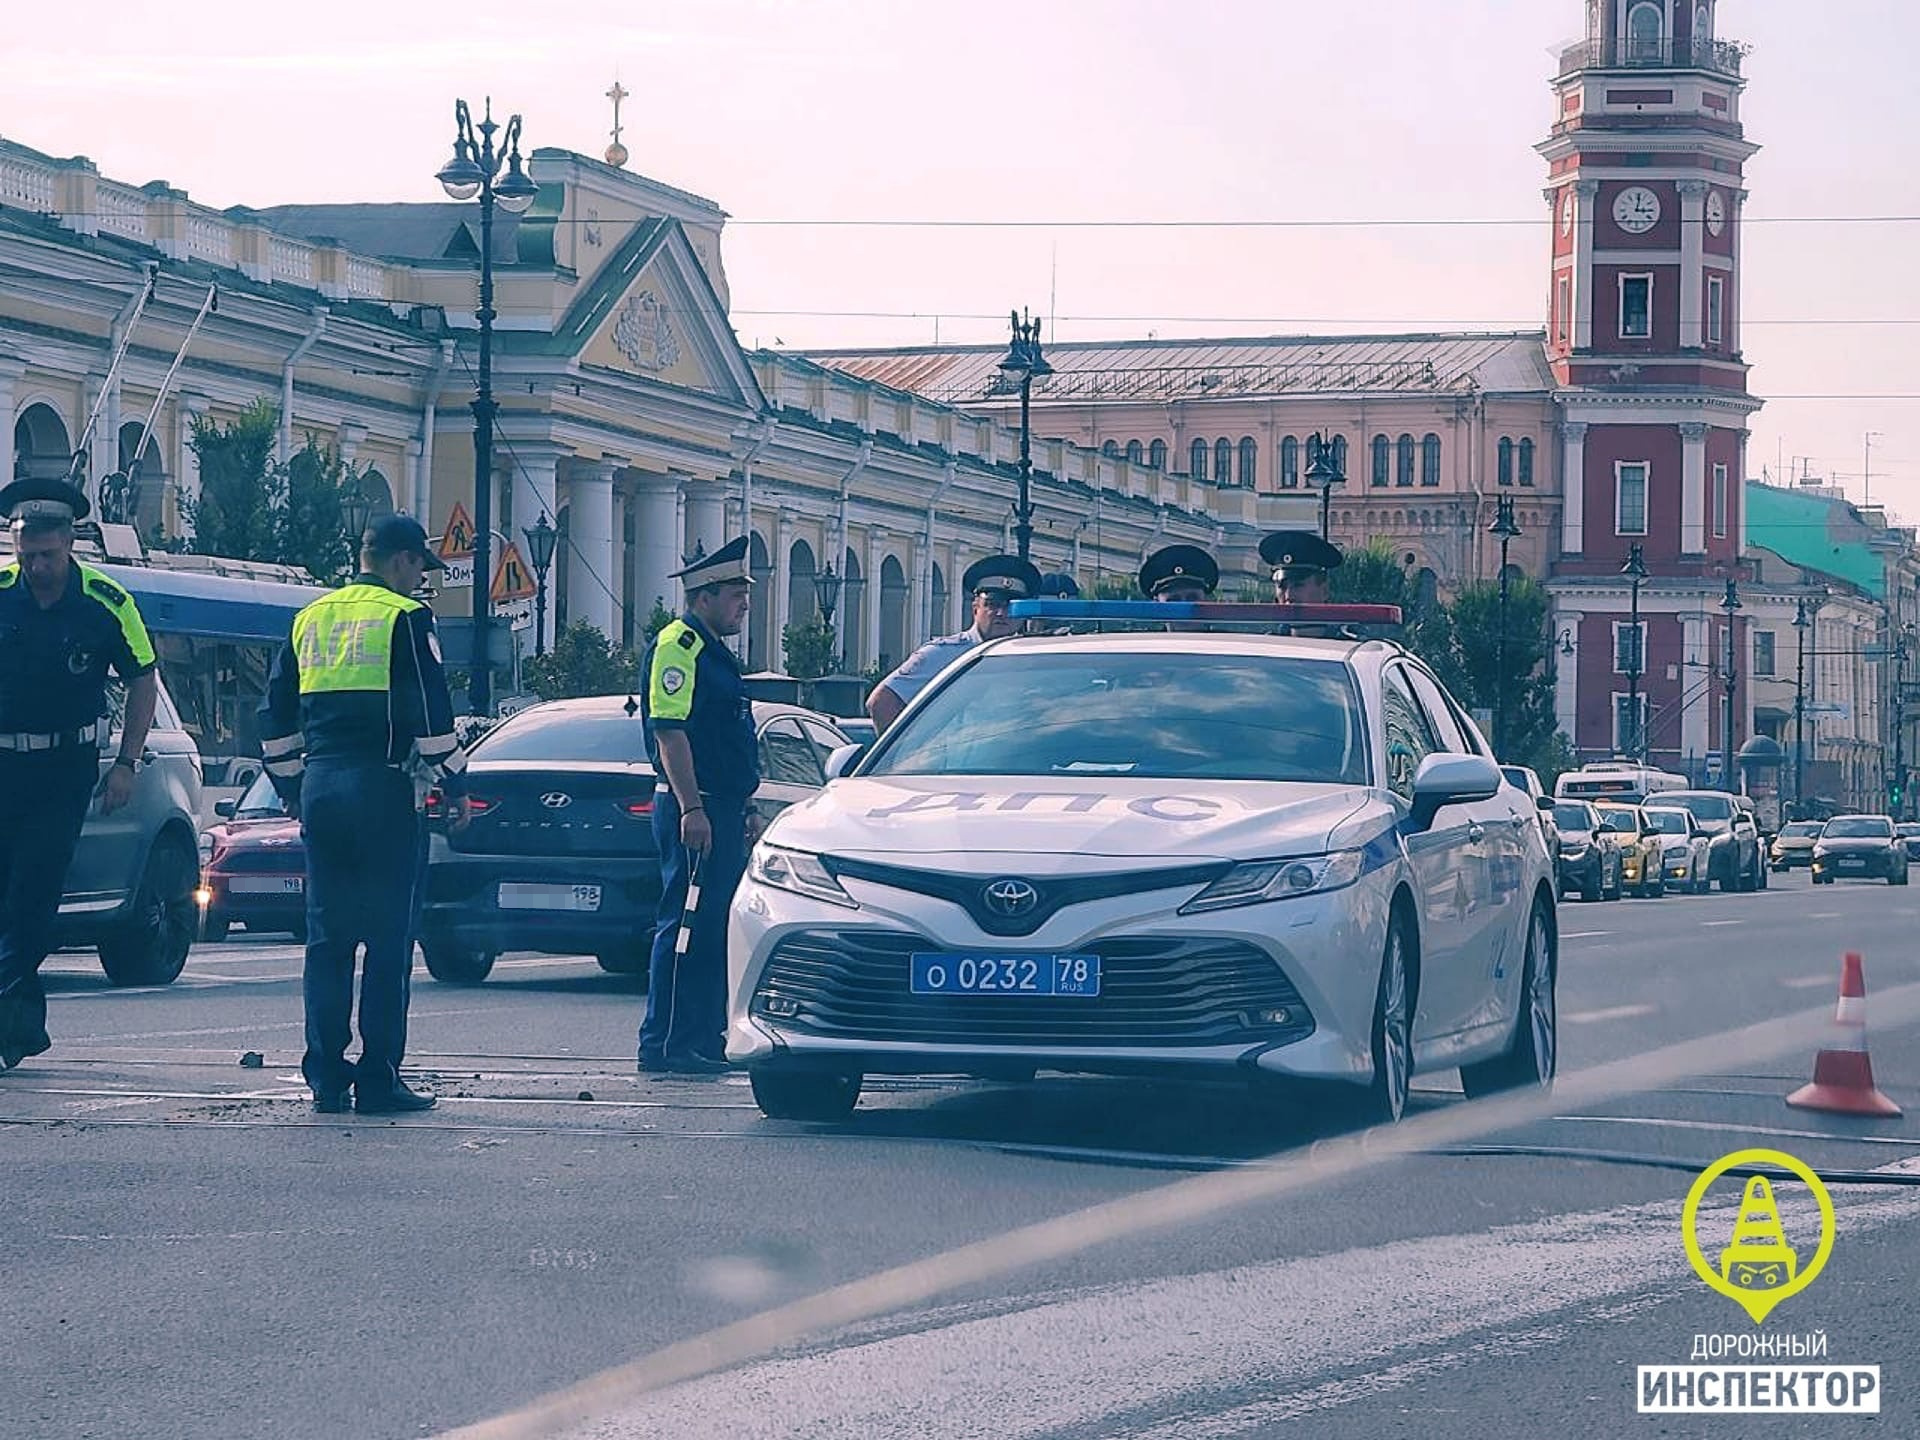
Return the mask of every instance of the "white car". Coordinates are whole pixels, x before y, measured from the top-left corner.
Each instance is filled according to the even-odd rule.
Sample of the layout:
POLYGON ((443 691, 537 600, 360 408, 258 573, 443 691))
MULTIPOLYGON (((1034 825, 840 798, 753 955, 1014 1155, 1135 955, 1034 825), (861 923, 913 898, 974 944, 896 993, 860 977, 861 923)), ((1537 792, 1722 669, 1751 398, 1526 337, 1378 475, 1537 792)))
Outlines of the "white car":
POLYGON ((1666 887, 1684 893, 1705 893, 1709 882, 1710 837, 1687 810, 1676 807, 1646 806, 1643 811, 1650 826, 1659 833, 1662 853, 1662 877, 1666 887))
POLYGON ((1392 643, 1160 632, 1017 637, 983 646, 948 668, 849 772, 778 818, 754 851, 731 913, 728 1058, 748 1066, 756 1099, 768 1116, 829 1119, 853 1108, 865 1073, 1171 1072, 1343 1082, 1373 1120, 1402 1114, 1412 1072, 1461 1067, 1469 1095, 1550 1082, 1555 1067, 1557 938, 1554 865, 1527 797, 1504 783, 1483 739, 1422 663, 1392 643))

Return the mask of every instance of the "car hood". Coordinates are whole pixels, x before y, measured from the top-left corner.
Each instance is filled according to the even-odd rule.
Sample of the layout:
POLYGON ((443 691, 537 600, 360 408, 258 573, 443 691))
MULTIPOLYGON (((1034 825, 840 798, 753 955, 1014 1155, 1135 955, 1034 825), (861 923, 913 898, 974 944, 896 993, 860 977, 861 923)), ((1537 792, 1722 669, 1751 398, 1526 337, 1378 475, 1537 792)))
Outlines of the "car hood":
POLYGON ((1691 848, 1693 837, 1686 835, 1662 833, 1658 838, 1662 851, 1685 849, 1691 848))
POLYGON ((1817 837, 1811 836, 1792 836, 1782 835, 1776 837, 1774 843, 1783 848, 1809 848, 1817 843, 1817 837))
POLYGON ((218 844, 227 849, 276 847, 300 843, 300 826, 298 821, 286 816, 258 820, 231 820, 212 828, 210 832, 218 844))
POLYGON ((1889 837, 1842 837, 1830 839, 1824 838, 1817 842, 1820 849, 1831 854, 1851 852, 1882 851, 1889 849, 1894 842, 1889 837))
POLYGON ((1360 787, 1250 782, 1231 783, 1101 778, 1097 780, 945 776, 836 780, 818 795, 781 813, 768 832, 769 842, 803 850, 878 859, 912 855, 1018 854, 1036 856, 1158 857, 1245 859, 1314 853, 1364 844, 1398 821, 1400 814, 1384 793, 1360 787))

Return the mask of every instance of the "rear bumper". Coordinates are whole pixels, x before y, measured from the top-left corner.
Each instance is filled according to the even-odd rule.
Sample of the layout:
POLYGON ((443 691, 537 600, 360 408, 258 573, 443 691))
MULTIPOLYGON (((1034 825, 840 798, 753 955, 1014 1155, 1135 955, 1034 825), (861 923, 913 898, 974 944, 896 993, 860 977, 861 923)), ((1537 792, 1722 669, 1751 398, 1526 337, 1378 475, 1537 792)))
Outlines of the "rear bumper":
POLYGON ((450 852, 436 836, 421 917, 422 936, 492 953, 517 950, 562 954, 630 952, 650 945, 661 889, 658 861, 651 857, 637 859, 470 856, 450 852), (571 886, 598 885, 601 899, 596 910, 501 908, 499 900, 501 883, 571 886))
POLYGON ((216 872, 203 875, 202 887, 209 895, 203 910, 207 916, 252 928, 283 929, 304 921, 306 913, 303 876, 251 875, 240 877, 243 881, 282 884, 283 888, 271 891, 237 891, 232 888, 233 877, 216 872), (289 891, 282 882, 298 879, 303 888, 289 891))

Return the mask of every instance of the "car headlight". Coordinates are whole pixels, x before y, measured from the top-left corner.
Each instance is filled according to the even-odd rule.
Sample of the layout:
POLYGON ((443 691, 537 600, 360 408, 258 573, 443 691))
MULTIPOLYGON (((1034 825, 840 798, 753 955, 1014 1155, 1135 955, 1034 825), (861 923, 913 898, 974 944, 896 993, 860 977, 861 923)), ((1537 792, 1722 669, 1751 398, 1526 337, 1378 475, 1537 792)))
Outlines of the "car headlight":
POLYGON ((858 908, 857 902, 842 888, 817 855, 806 852, 761 844, 752 852, 748 868, 750 876, 760 883, 847 908, 858 908))
POLYGON ((1180 908, 1183 915, 1336 890, 1355 883, 1361 873, 1362 852, 1355 849, 1318 856, 1246 862, 1236 865, 1180 908))
POLYGON ((209 832, 204 832, 199 835, 198 845, 200 862, 203 868, 211 863, 215 850, 215 841, 213 835, 209 832))
POLYGON ((1827 858, 1830 852, 1824 846, 1816 844, 1813 848, 1812 855, 1816 858, 1827 858))

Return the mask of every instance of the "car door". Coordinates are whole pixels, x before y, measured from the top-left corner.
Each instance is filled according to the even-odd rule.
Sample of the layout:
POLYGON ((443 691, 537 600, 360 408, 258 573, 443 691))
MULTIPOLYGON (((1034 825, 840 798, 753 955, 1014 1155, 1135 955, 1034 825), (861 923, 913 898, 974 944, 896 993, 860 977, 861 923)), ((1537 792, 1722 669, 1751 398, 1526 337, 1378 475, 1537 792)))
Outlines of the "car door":
MULTIPOLYGON (((66 878, 61 914, 70 919, 85 915, 109 913, 120 906, 137 879, 139 867, 144 863, 146 836, 154 822, 144 801, 159 791, 151 775, 144 772, 137 776, 133 803, 110 815, 102 814, 97 795, 91 802, 66 878)), ((124 717, 124 688, 116 682, 107 686, 112 737, 100 751, 99 774, 103 780, 116 754, 124 717)), ((157 712, 155 725, 162 723, 157 712)))
MULTIPOLYGON (((1511 1016, 1502 995, 1518 986, 1507 978, 1524 941, 1525 907, 1514 904, 1524 873, 1526 826, 1533 823, 1521 791, 1507 785, 1490 798, 1449 808, 1466 822, 1466 842, 1459 852, 1465 873, 1468 904, 1458 961, 1439 982, 1443 987, 1432 1012, 1442 1034, 1499 1023, 1503 1015, 1511 1016)), ((1442 751, 1459 754, 1484 754, 1475 735, 1425 668, 1409 664, 1404 670, 1442 751)))
POLYGON ((797 717, 783 713, 767 721, 759 731, 762 783, 754 799, 768 819, 788 806, 808 798, 825 784, 824 768, 815 748, 801 730, 797 717))
MULTIPOLYGON (((1466 991, 1457 971, 1466 958, 1476 907, 1475 893, 1485 894, 1486 878, 1480 873, 1474 831, 1478 826, 1467 805, 1443 807, 1424 831, 1405 834, 1404 841, 1415 884, 1420 921, 1420 981, 1414 1021, 1415 1040, 1430 1040, 1450 1033, 1457 1026, 1466 991)), ((1421 761, 1440 750, 1439 741, 1412 688, 1406 665, 1395 663, 1382 672, 1382 730, 1387 788, 1410 808, 1413 782, 1421 761)))

